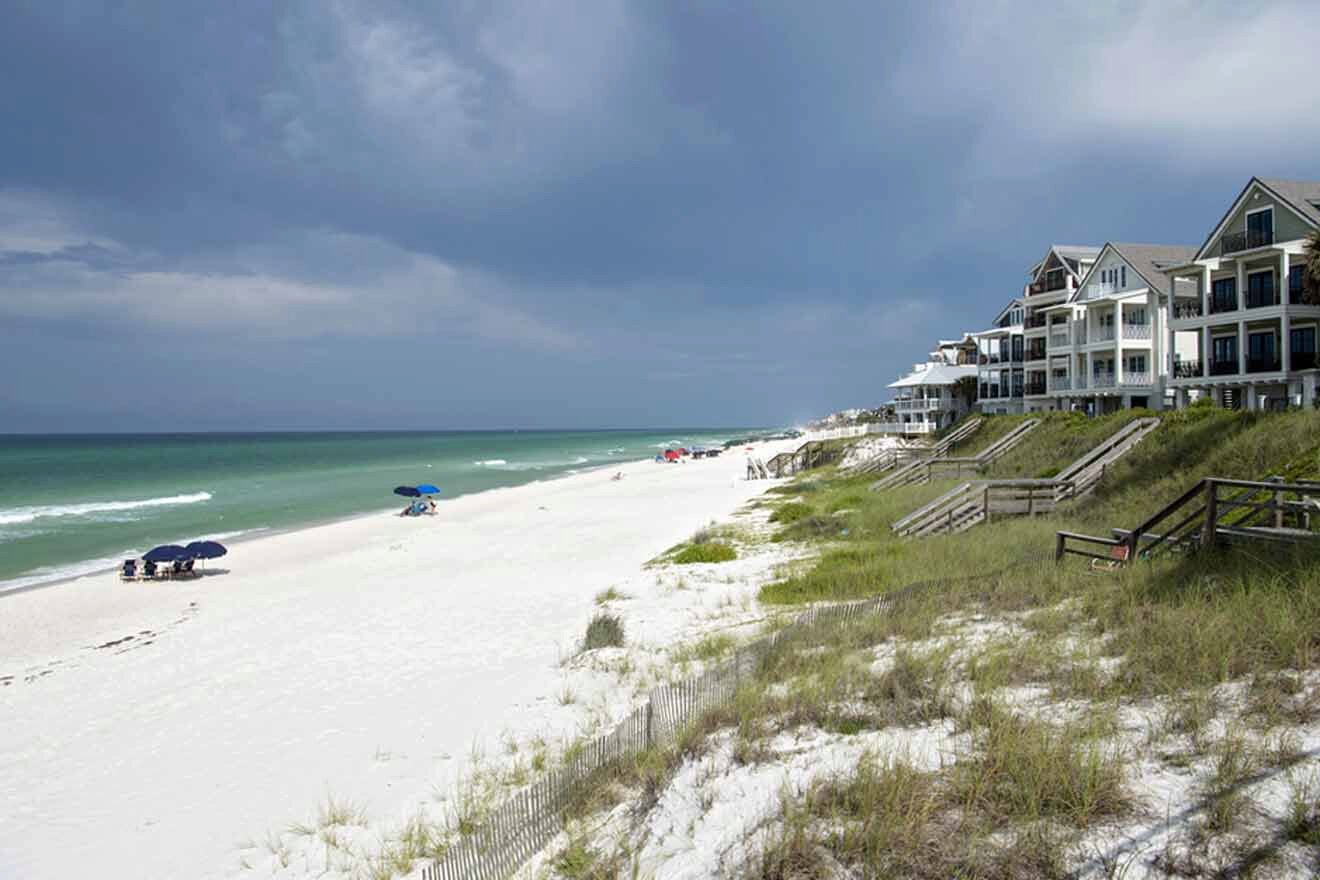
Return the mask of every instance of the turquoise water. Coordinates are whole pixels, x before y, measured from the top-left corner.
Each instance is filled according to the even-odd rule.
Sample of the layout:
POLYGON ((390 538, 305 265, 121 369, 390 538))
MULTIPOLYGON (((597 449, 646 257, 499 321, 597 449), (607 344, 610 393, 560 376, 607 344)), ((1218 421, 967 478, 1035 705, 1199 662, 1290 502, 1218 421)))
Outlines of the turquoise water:
POLYGON ((610 463, 650 457, 668 445, 712 444, 753 432, 748 429, 666 431, 325 433, 53 436, 0 436, 0 592, 107 568, 158 544, 208 538, 231 540, 387 508, 402 508, 406 502, 390 493, 395 486, 432 482, 442 490, 441 500, 492 488, 516 485, 610 463))

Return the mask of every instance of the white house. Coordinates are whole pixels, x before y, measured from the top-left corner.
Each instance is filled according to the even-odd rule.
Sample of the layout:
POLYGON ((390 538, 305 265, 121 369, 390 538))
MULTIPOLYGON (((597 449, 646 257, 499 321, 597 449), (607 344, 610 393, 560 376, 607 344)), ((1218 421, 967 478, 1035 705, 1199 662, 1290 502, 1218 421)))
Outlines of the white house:
POLYGON ((1187 262, 1196 252, 1193 246, 1107 243, 1068 300, 1043 310, 1047 317, 1046 352, 1047 361, 1046 392, 1056 402, 1056 409, 1079 409, 1095 415, 1135 406, 1161 410, 1165 404, 1165 388, 1170 369, 1167 331, 1171 281, 1164 270, 1187 262))
MULTIPOLYGON (((1042 260, 1032 267, 1023 293, 1024 381, 1023 410, 1029 412, 1056 409, 1059 402, 1051 397, 1048 391, 1047 377, 1051 370, 1047 354, 1047 335, 1060 329, 1048 326, 1052 317, 1049 309, 1071 300, 1082 279, 1088 272, 1099 254, 1100 248, 1088 246, 1053 245, 1042 260)), ((1059 314, 1054 320, 1061 324, 1067 319, 1059 314)))
POLYGON ((960 382, 967 379, 975 380, 978 368, 974 363, 954 364, 938 361, 915 365, 913 372, 888 386, 898 392, 891 404, 895 408, 900 433, 911 435, 930 433, 949 426, 965 415, 970 407, 972 395, 960 393, 960 382))
POLYGON ((1019 414, 1023 412, 1024 378, 1024 347, 1023 324, 1024 307, 1021 299, 1012 299, 996 316, 990 329, 967 335, 977 348, 977 406, 984 414, 1019 414))
POLYGON ((1180 406, 1193 396, 1210 395, 1221 405, 1237 408, 1276 408, 1290 405, 1311 406, 1317 397, 1317 337, 1320 307, 1302 303, 1302 263, 1306 237, 1320 226, 1320 182, 1281 181, 1252 177, 1191 259, 1166 270, 1171 278, 1187 283, 1177 285, 1168 329, 1172 376, 1169 382, 1180 406))

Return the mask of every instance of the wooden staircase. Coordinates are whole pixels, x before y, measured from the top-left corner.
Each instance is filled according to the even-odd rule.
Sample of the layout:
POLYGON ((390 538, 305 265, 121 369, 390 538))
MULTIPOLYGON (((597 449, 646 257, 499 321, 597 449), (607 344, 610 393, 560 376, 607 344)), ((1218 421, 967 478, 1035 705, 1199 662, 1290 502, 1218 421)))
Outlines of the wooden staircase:
POLYGON ((842 456, 842 448, 838 446, 829 446, 821 441, 809 441, 790 453, 781 453, 773 457, 762 466, 770 477, 785 477, 835 461, 842 456))
POLYGON ((1249 543, 1290 544, 1320 540, 1313 527, 1320 523, 1320 481, 1284 481, 1274 476, 1258 482, 1209 477, 1201 480, 1168 505, 1132 529, 1113 528, 1113 537, 1090 536, 1066 531, 1056 532, 1055 561, 1069 554, 1123 564, 1137 558, 1150 558, 1163 552, 1194 551, 1210 546, 1249 543))
POLYGON ((1108 468, 1160 425, 1157 418, 1132 420, 1071 464, 1053 478, 985 480, 965 482, 890 525, 893 531, 903 536, 916 537, 960 532, 995 516, 1031 516, 1051 512, 1061 503, 1090 495, 1108 468))
POLYGON ((851 466, 847 470, 853 474, 878 474, 891 470, 902 462, 910 461, 916 458, 941 457, 946 455, 953 447, 967 439, 983 425, 984 419, 978 415, 964 421, 954 430, 933 445, 912 446, 892 448, 880 452, 868 459, 851 466))
POLYGON ((934 478, 965 475, 977 473, 1016 446, 1040 423, 1038 419, 1028 419, 997 440, 975 457, 953 457, 927 458, 911 462, 896 469, 870 486, 870 491, 881 491, 906 485, 927 483, 934 478))

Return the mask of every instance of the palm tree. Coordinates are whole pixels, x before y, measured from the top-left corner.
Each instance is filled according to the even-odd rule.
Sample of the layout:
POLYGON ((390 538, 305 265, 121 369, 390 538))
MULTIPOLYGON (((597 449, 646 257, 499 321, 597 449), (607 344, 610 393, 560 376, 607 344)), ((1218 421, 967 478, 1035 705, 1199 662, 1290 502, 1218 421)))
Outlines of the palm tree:
POLYGON ((1309 234, 1305 250, 1305 261, 1303 271, 1303 299, 1307 304, 1320 305, 1320 229, 1315 229, 1309 234))

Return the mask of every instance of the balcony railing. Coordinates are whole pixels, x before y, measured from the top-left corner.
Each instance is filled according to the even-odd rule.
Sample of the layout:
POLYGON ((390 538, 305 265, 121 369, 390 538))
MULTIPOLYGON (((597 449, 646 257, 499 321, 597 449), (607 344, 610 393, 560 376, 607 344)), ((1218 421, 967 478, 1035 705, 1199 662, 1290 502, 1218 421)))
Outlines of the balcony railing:
POLYGON ((1106 372, 1093 374, 1091 383, 1092 387, 1098 389, 1115 387, 1115 374, 1106 372))
POLYGON ((1090 342, 1102 342, 1114 340, 1115 336, 1114 327, 1110 325, 1091 328, 1090 342))
POLYGON ((1280 293, 1276 288, 1269 291, 1248 291, 1245 304, 1246 308, 1251 309, 1281 305, 1280 293))
POLYGON ((1210 365, 1209 374, 1212 376, 1233 375, 1238 373, 1239 365, 1236 360, 1227 360, 1225 361, 1212 361, 1210 365))
POLYGON ((1048 276, 1028 285, 1028 295, 1033 295, 1069 289, 1068 288, 1067 276, 1061 272, 1052 277, 1048 276))
POLYGON ((1025 361, 1037 361, 1046 359, 1046 349, 1044 345, 1038 346, 1029 346, 1026 351, 1025 356, 1025 361))
POLYGON ((1221 238, 1221 256, 1273 244, 1273 229, 1269 230, 1250 230, 1239 232, 1225 233, 1221 238))
POLYGON ((1051 379, 1050 385, 1052 390, 1057 391, 1066 391, 1071 390, 1071 377, 1067 376, 1056 376, 1051 379))
POLYGON ((1201 360, 1183 360, 1174 362, 1174 376, 1179 379, 1198 378, 1203 375, 1203 370, 1201 360))
POLYGON ((1141 340, 1150 340, 1152 336, 1151 324, 1146 324, 1124 323, 1122 333, 1124 339, 1141 340))
POLYGON ((1046 326, 1047 316, 1043 314, 1028 315, 1024 321, 1024 328, 1029 329, 1040 328, 1046 326))
POLYGON ((1150 372, 1124 372, 1121 382, 1123 387, 1144 387, 1152 385, 1152 377, 1150 372))
POLYGON ((1069 335, 1066 331, 1062 333, 1054 333, 1050 335, 1049 340, 1050 347, 1067 347, 1069 344, 1069 335))
POLYGON ((1281 367, 1280 359, 1276 357, 1271 358, 1247 358, 1246 368, 1248 373, 1276 372, 1280 371, 1281 367))
POLYGON ((1042 395, 1046 393, 1046 384, 1042 381, 1036 382, 1028 382, 1025 386, 1025 395, 1042 395))
POLYGON ((1291 352, 1291 369, 1296 370, 1311 369, 1317 367, 1317 357, 1316 352, 1291 352))
POLYGON ((1203 305, 1200 299, 1193 301, 1174 302, 1173 315, 1175 319, 1187 319, 1201 317, 1203 313, 1203 305))
POLYGON ((1212 297, 1210 304, 1210 312, 1214 314, 1237 311, 1237 303, 1236 296, 1231 297, 1212 297))

